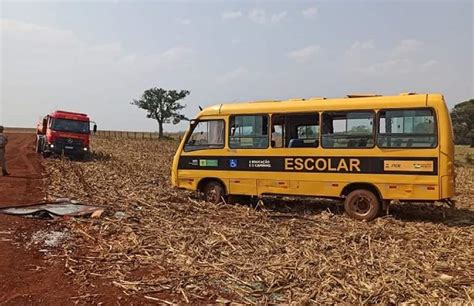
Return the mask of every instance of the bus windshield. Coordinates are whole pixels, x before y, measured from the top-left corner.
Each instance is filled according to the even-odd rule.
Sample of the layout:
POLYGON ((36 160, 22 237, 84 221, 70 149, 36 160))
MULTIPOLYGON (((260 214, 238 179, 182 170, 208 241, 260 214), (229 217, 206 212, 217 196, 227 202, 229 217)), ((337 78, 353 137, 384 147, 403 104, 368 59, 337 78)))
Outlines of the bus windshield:
POLYGON ((83 121, 72 120, 55 118, 52 121, 51 125, 51 129, 57 131, 76 133, 82 133, 86 134, 90 133, 90 126, 89 122, 83 121))
POLYGON ((185 151, 190 151, 203 149, 216 148, 224 148, 224 120, 208 120, 206 121, 200 121, 193 126, 192 132, 189 137, 186 143, 185 147, 185 151))

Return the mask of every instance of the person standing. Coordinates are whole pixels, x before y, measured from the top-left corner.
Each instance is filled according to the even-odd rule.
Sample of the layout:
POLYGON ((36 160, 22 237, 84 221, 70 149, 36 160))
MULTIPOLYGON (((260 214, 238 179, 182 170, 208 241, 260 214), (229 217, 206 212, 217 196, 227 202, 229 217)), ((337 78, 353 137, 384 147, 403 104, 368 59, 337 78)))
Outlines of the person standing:
POLYGON ((8 176, 9 174, 7 170, 6 163, 5 150, 6 152, 6 146, 8 142, 8 137, 2 133, 4 132, 4 126, 0 126, 0 167, 2 170, 2 175, 4 176, 8 176))

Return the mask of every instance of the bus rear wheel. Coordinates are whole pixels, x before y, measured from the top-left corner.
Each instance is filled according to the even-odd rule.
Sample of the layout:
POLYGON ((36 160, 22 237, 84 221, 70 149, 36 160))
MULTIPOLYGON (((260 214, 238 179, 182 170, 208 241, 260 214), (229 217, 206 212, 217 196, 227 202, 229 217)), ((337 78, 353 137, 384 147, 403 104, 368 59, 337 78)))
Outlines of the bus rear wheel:
POLYGON ((344 202, 344 208, 347 215, 357 220, 370 221, 376 218, 380 214, 381 210, 381 206, 380 202, 378 198, 375 194, 370 191, 361 189, 350 192, 344 202))
POLYGON ((222 202, 222 199, 225 194, 224 189, 220 183, 213 181, 211 181, 205 185, 203 192, 204 192, 205 201, 208 202, 216 204, 222 202))

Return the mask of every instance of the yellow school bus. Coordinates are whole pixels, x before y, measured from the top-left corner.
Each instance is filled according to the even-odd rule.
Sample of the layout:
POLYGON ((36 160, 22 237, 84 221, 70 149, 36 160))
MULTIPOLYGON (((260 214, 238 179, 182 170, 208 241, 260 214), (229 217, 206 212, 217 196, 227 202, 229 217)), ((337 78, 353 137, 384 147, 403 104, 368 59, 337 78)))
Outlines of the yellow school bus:
POLYGON ((345 98, 331 99, 322 98, 294 99, 283 101, 261 101, 245 103, 221 104, 203 109, 191 123, 188 131, 180 144, 173 161, 172 174, 172 184, 179 188, 202 191, 207 201, 218 202, 230 195, 243 195, 257 197, 275 195, 335 198, 343 199, 346 215, 361 220, 372 220, 383 211, 391 200, 424 202, 444 201, 451 204, 455 191, 454 149, 452 128, 449 113, 442 95, 406 93, 395 96, 365 95, 350 95, 345 98))

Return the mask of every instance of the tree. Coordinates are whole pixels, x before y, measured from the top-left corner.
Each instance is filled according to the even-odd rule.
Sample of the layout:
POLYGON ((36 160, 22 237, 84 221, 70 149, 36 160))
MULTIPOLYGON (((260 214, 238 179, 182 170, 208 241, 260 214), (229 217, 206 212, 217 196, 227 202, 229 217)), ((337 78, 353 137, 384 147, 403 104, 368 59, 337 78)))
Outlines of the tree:
POLYGON ((371 130, 367 126, 363 125, 358 125, 360 126, 355 126, 351 128, 348 132, 355 134, 371 134, 371 130))
POLYGON ((159 138, 163 138, 163 124, 173 122, 173 124, 177 124, 181 120, 188 120, 185 116, 179 113, 187 105, 183 105, 177 102, 190 94, 190 91, 186 90, 166 90, 162 88, 153 87, 153 88, 146 90, 142 95, 140 99, 134 99, 131 104, 147 111, 147 118, 155 119, 158 123, 159 131, 159 138))
POLYGON ((470 145, 474 148, 474 99, 470 99, 470 100, 460 103, 455 106, 451 112, 451 119, 452 121, 455 139, 455 144, 470 145))

